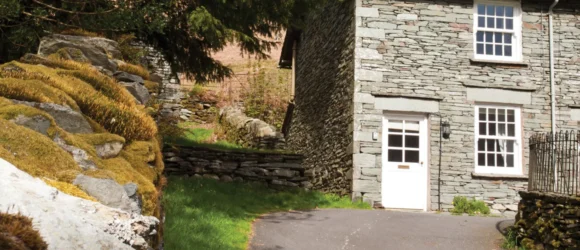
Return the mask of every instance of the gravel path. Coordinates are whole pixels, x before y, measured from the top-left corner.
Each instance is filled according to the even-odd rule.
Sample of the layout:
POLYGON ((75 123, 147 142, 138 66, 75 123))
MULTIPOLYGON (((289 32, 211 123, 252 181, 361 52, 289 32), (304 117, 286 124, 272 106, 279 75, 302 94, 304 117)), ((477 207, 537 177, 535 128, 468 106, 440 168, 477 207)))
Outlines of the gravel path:
POLYGON ((514 222, 506 218, 458 216, 443 214, 389 211, 381 210, 345 210, 332 209, 328 210, 301 211, 277 213, 262 216, 254 225, 254 236, 251 240, 249 250, 335 250, 414 249, 466 249, 481 250, 499 249, 503 238, 500 231, 514 222))

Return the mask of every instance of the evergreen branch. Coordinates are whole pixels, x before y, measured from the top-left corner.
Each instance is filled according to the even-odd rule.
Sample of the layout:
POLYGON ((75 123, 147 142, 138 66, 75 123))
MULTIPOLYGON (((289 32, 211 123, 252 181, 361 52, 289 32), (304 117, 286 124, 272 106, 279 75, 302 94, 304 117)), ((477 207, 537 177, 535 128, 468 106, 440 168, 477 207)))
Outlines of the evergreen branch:
POLYGON ((41 5, 53 10, 57 11, 71 14, 88 15, 93 15, 104 14, 109 13, 115 11, 119 9, 119 7, 116 7, 112 9, 104 11, 98 12, 90 12, 72 11, 59 8, 53 6, 42 2, 38 0, 33 0, 33 2, 34 2, 41 5))

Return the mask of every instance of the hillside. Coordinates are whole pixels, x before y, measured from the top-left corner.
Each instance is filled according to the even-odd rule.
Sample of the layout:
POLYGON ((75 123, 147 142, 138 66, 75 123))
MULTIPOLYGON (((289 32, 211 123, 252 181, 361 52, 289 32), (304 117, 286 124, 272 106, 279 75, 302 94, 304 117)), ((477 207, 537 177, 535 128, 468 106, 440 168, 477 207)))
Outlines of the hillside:
MULTIPOLYGON (((62 193, 81 198, 71 200, 88 204, 98 202, 100 218, 106 225, 139 219, 146 229, 141 231, 143 238, 132 228, 135 221, 127 224, 129 228, 114 230, 95 227, 117 237, 99 241, 104 246, 108 244, 106 240, 116 240, 139 249, 148 247, 144 240, 155 245, 155 233, 151 233, 158 221, 150 215, 159 217, 159 195, 162 184, 163 163, 157 126, 151 114, 155 112, 154 107, 147 107, 150 97, 158 88, 159 83, 148 81, 149 73, 139 66, 122 62, 114 41, 105 39, 55 35, 42 40, 39 55, 27 55, 20 60, 0 65, 0 157, 24 172, 43 181, 47 190, 52 186, 62 193), (117 235, 125 230, 124 236, 117 235)), ((44 216, 59 216, 29 207, 27 200, 35 200, 31 193, 23 193, 22 201, 0 199, 0 211, 28 211, 34 222, 40 224, 39 230, 51 249, 58 245, 62 247, 75 247, 74 240, 62 246, 57 237, 48 237, 46 233, 50 224, 44 216)), ((72 214, 80 219, 77 225, 91 220, 89 214, 72 214)), ((0 195, 4 196, 8 186, 16 185, 6 181, 0 183, 0 195)), ((3 164, 1 172, 10 167, 3 164)), ((73 234, 80 232, 69 229, 73 234)))

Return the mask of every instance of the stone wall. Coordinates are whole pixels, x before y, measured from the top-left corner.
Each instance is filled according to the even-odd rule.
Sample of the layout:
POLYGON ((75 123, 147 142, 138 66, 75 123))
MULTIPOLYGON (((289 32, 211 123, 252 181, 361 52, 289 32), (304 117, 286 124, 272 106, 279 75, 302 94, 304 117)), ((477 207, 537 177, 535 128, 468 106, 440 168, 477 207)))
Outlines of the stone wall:
POLYGON ((226 134, 229 141, 233 141, 245 147, 260 149, 284 149, 286 146, 286 141, 283 134, 277 131, 275 127, 261 120, 246 116, 240 108, 236 107, 223 107, 219 113, 219 122, 226 134))
POLYGON ((162 84, 159 96, 159 100, 165 103, 179 103, 182 98, 184 97, 181 91, 181 86, 176 72, 173 72, 169 64, 165 59, 163 55, 152 47, 139 42, 134 44, 136 46, 141 48, 145 51, 145 55, 144 59, 146 62, 151 73, 161 76, 162 80, 162 84))
POLYGON ((304 164, 310 173, 314 176, 313 183, 316 189, 341 194, 348 194, 351 186, 350 173, 352 166, 352 161, 349 148, 352 142, 352 108, 354 61, 353 55, 354 49, 354 5, 352 1, 345 1, 339 4, 327 6, 316 13, 307 20, 308 26, 302 33, 302 38, 298 45, 296 73, 296 89, 295 108, 290 132, 288 136, 289 148, 306 156, 304 164))
POLYGON ((288 154, 282 154, 255 152, 243 152, 227 151, 196 147, 185 147, 167 147, 164 149, 165 163, 166 164, 165 171, 166 175, 175 175, 210 178, 218 179, 226 182, 235 181, 255 181, 268 183, 270 186, 282 188, 287 187, 295 187, 310 188, 311 184, 308 180, 307 173, 302 165, 303 159, 302 155, 288 154))
POLYGON ((519 210, 514 228, 519 242, 527 249, 580 249, 580 198, 549 193, 533 192, 519 192, 522 199, 519 204, 519 210))
MULTIPOLYGON (((549 59, 547 10, 552 1, 523 1, 523 62, 516 64, 498 64, 471 60, 473 53, 473 14, 474 2, 470 0, 453 0, 449 1, 425 0, 392 1, 356 0, 356 31, 354 115, 354 174, 356 190, 352 195, 377 203, 381 203, 381 139, 373 140, 371 136, 373 132, 382 133, 382 121, 385 111, 408 111, 412 100, 423 100, 425 110, 414 110, 428 114, 430 141, 430 209, 437 209, 440 194, 443 210, 451 209, 453 196, 460 195, 483 200, 493 208, 492 212, 513 215, 513 208, 519 201, 518 191, 526 190, 527 163, 529 150, 527 140, 533 133, 550 131, 549 59), (476 103, 491 103, 520 107, 522 114, 523 170, 520 176, 509 178, 495 176, 482 176, 474 173, 474 107, 476 103), (439 137, 439 119, 450 122, 452 133, 451 138, 442 142, 441 190, 438 189, 439 137), (385 107, 385 102, 394 104, 385 107)), ((580 45, 580 30, 577 12, 580 8, 578 3, 567 2, 559 5, 555 12, 555 41, 558 129, 578 128, 579 122, 571 118, 571 112, 580 101, 579 53, 580 45)))

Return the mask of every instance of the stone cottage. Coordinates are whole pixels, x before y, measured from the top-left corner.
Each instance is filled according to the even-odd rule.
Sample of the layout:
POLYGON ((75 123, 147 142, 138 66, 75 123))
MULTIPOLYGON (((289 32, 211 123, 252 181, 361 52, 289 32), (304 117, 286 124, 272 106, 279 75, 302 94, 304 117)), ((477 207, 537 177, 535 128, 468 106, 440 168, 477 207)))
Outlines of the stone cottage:
POLYGON ((332 1, 306 18, 307 27, 288 31, 280 63, 281 67, 293 68, 295 85, 295 108, 288 137, 289 147, 306 156, 305 164, 316 188, 324 191, 351 195, 379 207, 427 210, 450 210, 454 196, 464 196, 486 201, 496 214, 513 215, 517 209, 518 191, 527 188, 528 138, 536 132, 550 132, 552 128, 551 73, 554 72, 555 126, 557 130, 580 128, 580 1, 560 0, 553 10, 553 31, 554 71, 550 71, 549 10, 555 0, 445 0, 347 0, 332 1))

